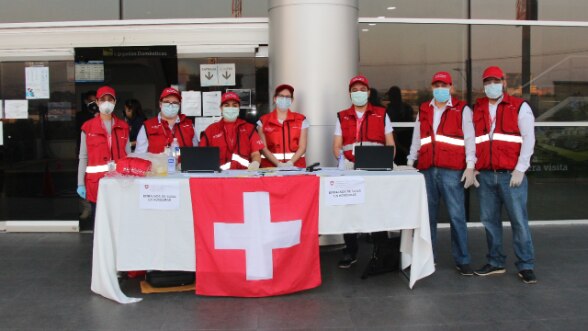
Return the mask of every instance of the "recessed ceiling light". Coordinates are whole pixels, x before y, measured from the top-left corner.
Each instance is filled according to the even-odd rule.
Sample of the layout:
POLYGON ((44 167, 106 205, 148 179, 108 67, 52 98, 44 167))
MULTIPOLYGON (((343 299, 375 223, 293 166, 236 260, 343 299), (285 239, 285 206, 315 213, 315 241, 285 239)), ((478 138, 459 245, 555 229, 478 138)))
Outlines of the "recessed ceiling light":
POLYGON ((369 26, 374 26, 377 24, 375 23, 369 23, 369 26))
POLYGON ((391 7, 387 7, 387 10, 394 10, 397 8, 394 6, 389 6, 391 7))
POLYGON ((367 32, 370 30, 366 28, 365 28, 361 30, 363 31, 361 32, 367 32))

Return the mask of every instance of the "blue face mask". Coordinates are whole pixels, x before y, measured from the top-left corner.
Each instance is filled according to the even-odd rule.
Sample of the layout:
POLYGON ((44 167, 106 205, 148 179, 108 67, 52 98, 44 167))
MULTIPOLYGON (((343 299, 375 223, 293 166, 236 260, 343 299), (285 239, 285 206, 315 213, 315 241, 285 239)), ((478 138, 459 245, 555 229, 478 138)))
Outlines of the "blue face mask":
POLYGON ((285 111, 289 109, 292 103, 292 99, 291 98, 283 97, 277 97, 276 100, 276 105, 278 109, 278 110, 285 111))
POLYGON ((161 109, 163 113, 166 117, 173 117, 177 115, 180 109, 180 105, 168 103, 162 103, 162 105, 161 109))
POLYGON ((361 91, 351 92, 351 98, 353 105, 360 107, 366 105, 368 101, 368 92, 361 91))
POLYGON ((484 90, 486 95, 489 99, 497 99, 501 97, 503 93, 503 84, 501 83, 493 83, 484 86, 484 90))
POLYGON ((237 107, 224 107, 222 112, 222 116, 226 121, 231 122, 232 122, 236 120, 239 114, 239 108, 237 107))
POLYGON ((433 93, 434 99, 438 102, 443 103, 448 101, 451 95, 450 92, 450 88, 440 87, 433 89, 433 93))

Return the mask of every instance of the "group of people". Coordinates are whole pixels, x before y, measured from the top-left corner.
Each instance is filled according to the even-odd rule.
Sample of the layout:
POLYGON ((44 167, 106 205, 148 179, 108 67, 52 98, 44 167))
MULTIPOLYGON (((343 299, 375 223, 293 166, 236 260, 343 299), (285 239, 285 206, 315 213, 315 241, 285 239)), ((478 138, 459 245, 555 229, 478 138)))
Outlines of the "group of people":
MULTIPOLYGON (((465 102, 453 96, 452 78, 448 72, 437 72, 431 80, 433 99, 420 105, 406 165, 417 167, 424 176, 427 190, 432 243, 435 248, 438 210, 440 199, 444 200, 449 213, 451 229, 451 250, 458 271, 463 275, 488 275, 505 273, 505 256, 503 252, 501 208, 505 206, 512 225, 514 250, 517 258, 518 275, 526 283, 535 283, 533 246, 527 218, 527 180, 524 174, 529 165, 534 146, 534 118, 530 107, 524 100, 507 94, 504 74, 499 67, 488 67, 482 76, 486 97, 477 100, 472 110, 465 102), (482 222, 485 226, 488 246, 487 264, 474 272, 470 266, 470 256, 468 250, 464 190, 473 185, 478 188, 482 222)), ((180 112, 182 95, 174 88, 165 88, 160 95, 158 115, 144 122, 136 134, 135 153, 160 153, 176 139, 180 146, 219 146, 221 168, 257 170, 261 167, 306 167, 305 156, 309 123, 305 116, 290 109, 294 98, 294 88, 286 83, 275 87, 273 99, 275 110, 260 117, 256 126, 239 118, 240 97, 232 92, 223 93, 220 106, 222 119, 212 124, 197 137, 192 121, 180 112)), ((92 203, 95 209, 99 179, 114 166, 116 161, 127 156, 131 151, 129 125, 112 114, 116 101, 115 90, 105 85, 96 92, 96 100, 100 115, 85 122, 82 127, 78 181, 78 194, 92 203)), ((391 120, 385 108, 370 104, 370 86, 367 78, 361 75, 352 78, 349 83, 349 94, 352 105, 347 109, 338 112, 332 147, 334 157, 338 159, 342 152, 346 169, 353 169, 355 145, 395 145, 391 120)), ((350 268, 357 260, 357 234, 345 234, 344 258, 339 262, 339 268, 350 268)))

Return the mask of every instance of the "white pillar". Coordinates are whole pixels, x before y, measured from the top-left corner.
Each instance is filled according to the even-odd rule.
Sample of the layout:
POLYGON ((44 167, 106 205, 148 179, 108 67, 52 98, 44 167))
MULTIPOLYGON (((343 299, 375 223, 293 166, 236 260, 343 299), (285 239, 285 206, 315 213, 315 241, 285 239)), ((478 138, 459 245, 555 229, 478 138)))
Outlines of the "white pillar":
POLYGON ((285 82, 295 87, 293 110, 304 114, 311 124, 306 155, 307 163, 320 162, 322 166, 334 166, 336 162, 331 151, 333 133, 337 112, 350 106, 348 90, 348 81, 357 74, 359 57, 358 14, 358 0, 269 0, 269 57, 270 79, 270 97, 273 97, 274 87, 285 82))

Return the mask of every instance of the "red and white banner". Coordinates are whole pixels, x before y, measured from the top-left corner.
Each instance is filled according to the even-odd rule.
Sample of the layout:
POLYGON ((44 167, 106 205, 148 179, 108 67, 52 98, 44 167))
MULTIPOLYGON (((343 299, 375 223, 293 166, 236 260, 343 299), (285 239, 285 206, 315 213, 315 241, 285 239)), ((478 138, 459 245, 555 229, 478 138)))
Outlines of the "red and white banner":
POLYGON ((239 178, 190 178, 190 186, 194 219, 194 226, 196 245, 196 293, 201 295, 222 296, 259 297, 286 294, 316 287, 321 284, 318 236, 318 206, 319 178, 314 176, 289 176, 283 177, 239 178))

